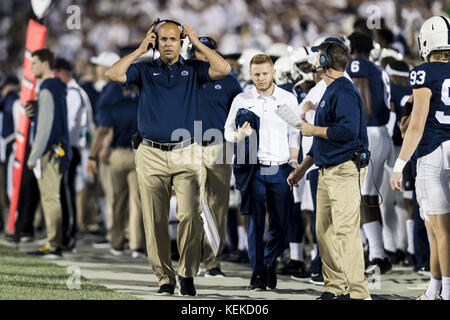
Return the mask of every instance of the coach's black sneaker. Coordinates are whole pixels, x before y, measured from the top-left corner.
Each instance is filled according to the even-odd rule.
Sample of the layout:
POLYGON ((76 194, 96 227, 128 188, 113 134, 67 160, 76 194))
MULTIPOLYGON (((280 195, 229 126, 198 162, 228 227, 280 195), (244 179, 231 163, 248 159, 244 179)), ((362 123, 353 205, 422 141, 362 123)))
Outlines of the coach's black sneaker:
POLYGON ((321 286, 324 286, 324 279, 322 273, 318 274, 313 274, 311 275, 311 279, 309 281, 310 283, 321 286))
POLYGON ((292 275, 296 273, 298 273, 305 272, 306 268, 304 262, 302 261, 293 260, 289 260, 289 261, 284 267, 280 268, 277 272, 278 274, 287 275, 292 275))
POLYGON ((157 292, 157 295, 166 295, 164 296, 172 295, 174 294, 175 286, 171 284, 162 284, 157 292))
POLYGON ((262 273, 259 273, 255 276, 251 278, 250 286, 250 290, 253 291, 266 291, 267 284, 266 275, 262 273))
POLYGON ((366 276, 369 276, 377 272, 380 272, 380 274, 384 274, 392 269, 392 265, 387 257, 383 259, 377 258, 373 259, 375 260, 370 261, 368 266, 365 271, 366 276))
POLYGON ((196 290, 194 286, 194 284, 193 277, 186 278, 179 276, 178 275, 179 285, 179 295, 182 296, 196 296, 196 290))
POLYGON ((206 271, 204 276, 207 277, 212 277, 221 278, 225 277, 225 275, 221 270, 220 268, 213 268, 206 271))
MULTIPOLYGON (((405 252, 399 249, 397 249, 395 255, 396 253, 397 259, 397 264, 402 264, 403 260, 404 261, 406 254, 405 252)), ((391 262, 393 265, 394 263, 392 263, 392 260, 391 261, 391 262)))
POLYGON ((267 278, 267 287, 272 290, 276 288, 277 284, 277 280, 276 269, 271 267, 266 266, 267 278))
MULTIPOLYGON (((392 264, 395 265, 399 264, 400 262, 400 260, 398 260, 398 256, 396 252, 393 252, 388 250, 384 250, 384 251, 386 255, 389 259, 392 264)), ((366 265, 366 269, 370 264, 370 261, 367 261, 366 265)))
POLYGON ((303 272, 297 272, 291 275, 291 279, 298 281, 304 281, 309 282, 309 281, 311 277, 311 272, 309 271, 305 271, 303 272))
POLYGON ((415 266, 416 264, 416 260, 414 255, 409 253, 410 252, 406 252, 403 262, 403 266, 409 266, 407 267, 415 266))
POLYGON ((316 299, 317 300, 341 300, 342 295, 339 296, 329 292, 324 291, 321 296, 316 299))

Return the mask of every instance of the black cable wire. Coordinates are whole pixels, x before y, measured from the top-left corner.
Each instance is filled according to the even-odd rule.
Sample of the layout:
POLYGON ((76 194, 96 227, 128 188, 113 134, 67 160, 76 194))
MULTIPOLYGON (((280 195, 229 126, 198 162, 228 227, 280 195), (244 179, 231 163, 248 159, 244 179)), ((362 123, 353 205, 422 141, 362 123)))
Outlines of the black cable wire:
MULTIPOLYGON (((375 187, 377 192, 381 199, 381 202, 376 205, 370 205, 363 200, 363 197, 361 193, 360 173, 360 170, 358 167, 358 180, 359 188, 360 192, 361 202, 368 207, 373 208, 379 207, 383 202, 384 200, 375 181, 374 172, 374 170, 372 170, 372 176, 374 184, 375 187)), ((371 159, 369 159, 369 160, 373 168, 373 163, 371 159)))

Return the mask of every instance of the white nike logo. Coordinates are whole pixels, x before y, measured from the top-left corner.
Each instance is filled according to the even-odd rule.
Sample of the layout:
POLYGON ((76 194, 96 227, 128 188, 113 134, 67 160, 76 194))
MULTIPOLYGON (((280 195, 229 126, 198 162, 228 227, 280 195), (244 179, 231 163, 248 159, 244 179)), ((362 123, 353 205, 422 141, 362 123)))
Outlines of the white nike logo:
POLYGON ((153 73, 154 76, 160 75, 162 73, 153 73))

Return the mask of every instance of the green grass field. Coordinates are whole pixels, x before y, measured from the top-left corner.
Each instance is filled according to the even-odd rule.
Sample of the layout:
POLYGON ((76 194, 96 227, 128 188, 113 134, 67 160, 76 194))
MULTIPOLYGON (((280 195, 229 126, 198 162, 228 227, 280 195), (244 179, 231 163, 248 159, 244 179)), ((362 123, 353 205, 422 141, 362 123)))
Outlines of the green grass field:
POLYGON ((67 282, 74 284, 75 282, 68 280, 74 274, 68 273, 66 269, 41 258, 31 257, 12 248, 0 246, 0 300, 108 300, 137 300, 138 298, 130 295, 118 293, 103 286, 98 285, 82 277, 81 278, 79 284, 80 289, 69 289, 67 282))

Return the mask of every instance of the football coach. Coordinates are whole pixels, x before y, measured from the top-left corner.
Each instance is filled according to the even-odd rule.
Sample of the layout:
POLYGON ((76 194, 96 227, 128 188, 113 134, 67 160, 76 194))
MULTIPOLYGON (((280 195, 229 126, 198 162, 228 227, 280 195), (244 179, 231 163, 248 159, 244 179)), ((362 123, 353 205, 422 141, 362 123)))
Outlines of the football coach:
POLYGON ((188 25, 169 20, 157 20, 153 24, 139 48, 113 65, 105 74, 109 80, 128 85, 134 84, 140 88, 140 97, 138 113, 138 130, 143 139, 136 152, 136 166, 143 210, 143 215, 149 261, 159 281, 159 295, 170 295, 174 293, 176 281, 175 272, 172 266, 168 223, 171 193, 172 187, 176 194, 178 206, 177 217, 180 222, 177 231, 177 243, 180 256, 178 271, 180 290, 179 294, 185 296, 196 296, 193 277, 197 274, 201 259, 202 236, 203 232, 199 199, 200 190, 201 148, 194 140, 194 121, 199 119, 199 89, 202 84, 222 78, 231 73, 231 67, 222 57, 200 42, 195 30, 188 25), (196 60, 184 60, 180 53, 183 39, 186 35, 195 47, 206 56, 209 63, 196 60), (149 45, 159 50, 161 56, 155 61, 132 63, 139 57, 148 51, 149 45), (189 132, 191 138, 183 140, 174 133, 180 130, 189 132), (188 154, 188 161, 175 161, 188 154))
POLYGON ((346 299, 370 299, 364 272, 364 261, 362 243, 360 233, 360 187, 363 183, 367 170, 367 164, 369 159, 366 117, 361 96, 356 86, 343 74, 350 59, 348 50, 339 39, 322 43, 319 47, 317 66, 316 70, 327 85, 326 91, 317 106, 314 125, 305 122, 298 125, 303 136, 314 136, 312 148, 301 164, 287 179, 292 188, 303 177, 307 169, 314 163, 319 167, 319 180, 317 192, 317 218, 316 225, 318 245, 322 261, 325 286, 324 292, 319 299, 325 300, 346 299))

